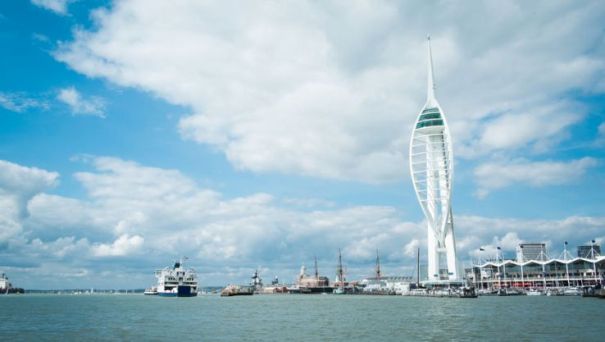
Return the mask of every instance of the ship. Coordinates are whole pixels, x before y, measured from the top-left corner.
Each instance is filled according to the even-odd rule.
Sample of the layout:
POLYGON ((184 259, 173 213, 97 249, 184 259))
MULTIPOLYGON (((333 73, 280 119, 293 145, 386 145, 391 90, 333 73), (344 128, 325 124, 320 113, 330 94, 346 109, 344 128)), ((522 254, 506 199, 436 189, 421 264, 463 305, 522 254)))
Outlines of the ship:
POLYGON ((317 258, 315 258, 314 263, 315 269, 314 276, 310 276, 306 274, 306 268, 304 265, 302 266, 295 286, 287 289, 291 293, 309 294, 326 293, 333 293, 334 288, 330 286, 328 278, 324 276, 320 276, 319 273, 317 263, 317 258))
POLYGON ((258 270, 255 270, 254 274, 252 275, 250 285, 235 285, 231 284, 224 288, 221 292, 221 296, 225 297, 245 295, 252 295, 255 293, 263 293, 264 289, 262 280, 260 277, 258 270))
POLYGON ((237 296, 246 295, 253 295, 255 291, 255 287, 252 285, 229 285, 222 290, 220 295, 223 297, 237 296))
POLYGON ((16 293, 21 294, 25 291, 21 288, 17 288, 13 287, 8 278, 3 272, 0 276, 0 294, 9 294, 16 293))
POLYGON ((166 267, 160 270, 155 270, 155 275, 157 279, 157 285, 145 291, 144 295, 156 295, 164 297, 193 297, 197 296, 198 285, 197 274, 195 270, 191 268, 185 268, 183 262, 183 257, 180 261, 175 262, 173 267, 166 267))

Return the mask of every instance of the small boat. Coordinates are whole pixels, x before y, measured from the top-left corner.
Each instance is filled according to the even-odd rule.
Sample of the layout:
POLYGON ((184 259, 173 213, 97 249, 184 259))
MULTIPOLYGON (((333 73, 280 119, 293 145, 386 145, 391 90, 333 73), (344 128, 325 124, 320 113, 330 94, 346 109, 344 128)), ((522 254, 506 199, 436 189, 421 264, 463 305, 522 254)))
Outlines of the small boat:
POLYGON ((345 292, 344 287, 336 287, 335 289, 334 287, 333 294, 345 294, 345 292))
POLYGON ((463 287, 460 289, 459 296, 461 298, 478 298, 478 295, 474 287, 463 287))
POLYGON ((145 289, 144 294, 145 295, 158 295, 157 287, 153 287, 145 289))
POLYGON ((497 295, 500 296, 514 296, 523 295, 524 293, 513 288, 501 288, 500 290, 499 288, 497 295))
POLYGON ((551 288, 546 291, 546 296, 564 296, 564 292, 562 289, 556 288, 551 288))
POLYGON ((531 289, 526 292, 527 297, 528 296, 540 296, 544 294, 542 292, 537 290, 538 289, 531 289))
POLYGON ((563 290, 563 295, 566 296, 581 296, 582 294, 582 290, 576 287, 568 287, 563 290))

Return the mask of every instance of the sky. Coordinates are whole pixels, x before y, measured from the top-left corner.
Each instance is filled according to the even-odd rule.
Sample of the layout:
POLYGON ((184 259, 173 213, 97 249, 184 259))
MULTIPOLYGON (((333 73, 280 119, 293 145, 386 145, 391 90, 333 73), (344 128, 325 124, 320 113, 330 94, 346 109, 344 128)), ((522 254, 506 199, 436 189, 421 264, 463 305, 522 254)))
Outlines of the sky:
POLYGON ((437 97, 447 117, 454 144, 453 206, 455 235, 460 262, 468 266, 473 259, 494 256, 499 245, 511 259, 520 242, 545 242, 551 256, 558 257, 566 240, 572 246, 605 240, 605 6, 602 1, 288 1, 271 1, 25 0, 0 2, 0 268, 16 286, 33 289, 72 288, 142 288, 154 284, 153 271, 183 256, 198 272, 202 286, 247 282, 257 267, 266 281, 276 276, 291 283, 303 264, 310 268, 316 255, 321 273, 334 278, 339 247, 350 279, 372 276, 377 249, 384 274, 413 275, 417 248, 426 254, 426 224, 410 179, 407 151, 413 124, 426 99, 426 35, 431 35, 437 97))

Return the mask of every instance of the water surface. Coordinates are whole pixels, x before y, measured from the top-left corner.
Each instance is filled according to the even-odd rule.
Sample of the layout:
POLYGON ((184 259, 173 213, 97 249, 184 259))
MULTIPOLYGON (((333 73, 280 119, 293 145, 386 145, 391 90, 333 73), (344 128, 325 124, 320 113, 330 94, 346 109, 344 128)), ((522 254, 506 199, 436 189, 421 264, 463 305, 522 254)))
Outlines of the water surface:
POLYGON ((133 295, 0 295, 0 341, 80 340, 223 341, 434 341, 452 340, 457 341, 479 340, 502 341, 596 341, 605 339, 605 300, 594 298, 570 297, 481 297, 477 299, 430 298, 391 296, 283 295, 261 295, 225 298, 210 295, 193 298, 167 298, 133 295))

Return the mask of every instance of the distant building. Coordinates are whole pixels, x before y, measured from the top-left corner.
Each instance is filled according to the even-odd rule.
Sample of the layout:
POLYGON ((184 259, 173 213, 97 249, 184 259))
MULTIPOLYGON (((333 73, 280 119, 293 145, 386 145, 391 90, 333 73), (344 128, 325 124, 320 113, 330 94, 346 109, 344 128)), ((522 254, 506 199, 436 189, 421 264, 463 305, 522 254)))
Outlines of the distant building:
POLYGON ((584 245, 582 246, 578 246, 577 249, 577 256, 580 258, 593 258, 592 252, 592 248, 594 248, 594 256, 600 256, 601 252, 600 245, 596 245, 592 246, 588 245, 584 245))
POLYGON ((605 284, 605 256, 600 256, 600 246, 578 246, 578 257, 574 258, 567 252, 567 242, 564 251, 559 258, 550 258, 546 252, 546 247, 544 243, 524 243, 517 247, 517 261, 498 259, 485 261, 481 264, 475 264, 472 270, 466 270, 467 279, 472 279, 476 287, 483 289, 494 289, 511 287, 520 288, 557 288, 569 286, 576 287, 600 285, 605 284), (592 255, 591 248, 594 248, 594 259, 592 255))
POLYGON ((543 243, 521 243, 517 248, 517 262, 523 262, 531 260, 539 260, 543 261, 548 259, 546 251, 546 245, 543 243))

